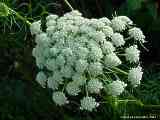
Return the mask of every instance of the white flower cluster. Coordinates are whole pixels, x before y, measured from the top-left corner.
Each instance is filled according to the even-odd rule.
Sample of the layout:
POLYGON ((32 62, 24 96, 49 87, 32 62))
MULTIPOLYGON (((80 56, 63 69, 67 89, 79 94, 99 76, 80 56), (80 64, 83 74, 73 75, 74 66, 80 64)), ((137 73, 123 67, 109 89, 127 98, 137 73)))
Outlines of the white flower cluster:
MULTIPOLYGON (((127 84, 122 81, 114 81, 114 77, 110 84, 106 84, 104 79, 107 79, 108 73, 106 71, 113 72, 111 76, 112 78, 116 73, 118 77, 117 71, 115 72, 113 68, 119 68, 122 63, 126 65, 126 62, 132 63, 136 63, 138 66, 140 52, 137 45, 127 46, 131 44, 125 44, 130 41, 125 39, 126 35, 123 35, 123 31, 127 31, 130 38, 143 43, 145 38, 142 32, 139 28, 132 27, 133 23, 128 17, 124 16, 119 16, 115 17, 111 20, 105 17, 98 19, 90 19, 82 17, 82 14, 75 10, 65 14, 61 17, 54 15, 49 15, 46 19, 46 32, 42 31, 40 21, 34 22, 31 26, 31 32, 35 37, 36 46, 33 50, 33 55, 36 59, 36 63, 40 71, 37 75, 36 79, 39 84, 43 87, 49 88, 53 90, 53 94, 52 98, 55 103, 60 106, 69 103, 69 100, 67 96, 76 96, 76 97, 80 94, 85 94, 83 98, 80 101, 80 110, 86 110, 91 111, 96 108, 99 104, 93 96, 92 98, 92 94, 99 95, 103 88, 107 88, 109 94, 116 96, 120 95, 124 90, 127 84), (124 56, 118 55, 122 53, 126 54, 124 56)), ((140 82, 142 75, 141 67, 139 67, 130 69, 128 75, 128 80, 133 86, 137 86, 140 82)))
POLYGON ((93 79, 89 81, 88 84, 88 91, 91 93, 97 93, 98 94, 103 87, 102 81, 101 83, 98 79, 93 79))
POLYGON ((132 45, 134 46, 130 46, 130 47, 125 49, 125 54, 126 52, 125 56, 126 54, 126 60, 128 60, 130 62, 138 62, 139 60, 140 51, 138 50, 136 45, 132 45))
POLYGON ((138 85, 139 85, 142 78, 142 73, 143 75, 142 69, 143 68, 139 66, 135 68, 133 68, 130 70, 129 71, 128 79, 131 83, 132 85, 136 87, 138 85))
POLYGON ((63 105, 69 103, 69 102, 66 97, 64 93, 59 91, 55 92, 54 92, 52 97, 56 104, 59 105, 63 105))
POLYGON ((80 109, 83 110, 91 111, 95 108, 99 106, 99 103, 96 102, 95 98, 91 97, 85 97, 80 101, 81 103, 81 105, 80 109))
POLYGON ((107 91, 110 95, 115 96, 120 95, 124 90, 127 85, 127 83, 126 85, 123 81, 117 80, 115 81, 114 81, 107 86, 107 91))

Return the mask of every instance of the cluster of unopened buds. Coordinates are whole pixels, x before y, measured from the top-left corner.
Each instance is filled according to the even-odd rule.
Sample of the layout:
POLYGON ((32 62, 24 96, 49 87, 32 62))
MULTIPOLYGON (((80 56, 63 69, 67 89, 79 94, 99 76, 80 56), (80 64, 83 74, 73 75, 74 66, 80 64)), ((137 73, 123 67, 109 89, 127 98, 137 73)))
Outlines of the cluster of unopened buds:
POLYGON ((90 19, 83 17, 81 13, 75 10, 60 16, 54 15, 49 15, 46 19, 46 25, 47 27, 45 31, 42 31, 41 26, 41 21, 37 21, 33 23, 30 28, 32 35, 35 35, 35 39, 36 45, 33 51, 33 55, 36 59, 36 63, 39 69, 36 79, 39 84, 43 87, 46 87, 52 89, 53 93, 52 99, 57 105, 61 106, 66 104, 70 104, 69 96, 71 96, 79 98, 79 101, 74 101, 80 104, 79 107, 82 110, 92 111, 99 106, 100 102, 96 100, 93 96, 100 96, 102 92, 108 95, 114 96, 118 96, 125 90, 126 86, 137 87, 140 83, 143 74, 142 69, 139 62, 140 52, 138 46, 142 45, 145 41, 145 37, 143 33, 140 28, 136 27, 133 23, 128 17, 124 16, 116 16, 111 20, 105 17, 98 19, 90 19))

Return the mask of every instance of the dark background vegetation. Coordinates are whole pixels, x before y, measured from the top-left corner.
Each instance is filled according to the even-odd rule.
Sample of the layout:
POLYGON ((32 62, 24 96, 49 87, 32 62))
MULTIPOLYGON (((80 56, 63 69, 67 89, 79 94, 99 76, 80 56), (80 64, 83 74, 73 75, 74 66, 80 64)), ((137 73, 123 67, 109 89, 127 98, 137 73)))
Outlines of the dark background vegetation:
MULTIPOLYGON (((104 120, 108 119, 119 120, 120 115, 128 114, 133 115, 142 115, 155 114, 159 112, 160 98, 160 37, 159 39, 160 31, 160 0, 68 0, 71 4, 73 8, 78 10, 83 13, 84 16, 89 18, 93 17, 97 18, 105 16, 109 18, 116 14, 119 15, 127 15, 136 23, 138 27, 142 28, 146 37, 146 41, 145 45, 149 51, 142 49, 141 58, 142 63, 144 70, 144 74, 141 86, 134 90, 133 89, 133 94, 136 98, 144 103, 146 107, 142 107, 137 103, 130 103, 120 104, 117 106, 111 102, 110 104, 104 104, 96 111, 98 112, 90 113, 81 112, 76 110, 76 106, 72 106, 75 110, 68 106, 64 108, 60 108, 54 105, 51 98, 50 91, 46 89, 41 88, 35 81, 35 76, 37 71, 34 59, 31 54, 32 49, 35 45, 34 40, 30 34, 28 25, 14 16, 15 15, 0 16, 0 120, 64 120, 104 120)), ((63 0, 0 0, 16 11, 21 15, 27 18, 31 23, 35 20, 43 19, 49 13, 61 15, 69 11, 70 10, 63 0)))

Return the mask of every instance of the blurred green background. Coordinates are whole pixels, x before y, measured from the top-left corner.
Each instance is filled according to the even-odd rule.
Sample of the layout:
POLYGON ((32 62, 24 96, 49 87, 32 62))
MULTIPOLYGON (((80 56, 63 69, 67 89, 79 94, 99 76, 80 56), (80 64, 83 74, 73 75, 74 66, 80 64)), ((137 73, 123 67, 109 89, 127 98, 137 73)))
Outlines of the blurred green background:
MULTIPOLYGON (((142 49, 141 59, 144 70, 144 74, 141 86, 134 90, 133 91, 133 96, 144 103, 144 108, 137 103, 125 103, 116 105, 113 99, 110 104, 103 104, 95 113, 87 113, 75 110, 72 109, 77 107, 75 106, 67 106, 63 108, 60 108, 54 105, 50 96, 50 90, 41 88, 34 80, 37 71, 34 59, 31 54, 32 49, 35 44, 33 39, 30 33, 28 25, 14 15, 5 11, 4 6, 0 5, 0 120, 58 120, 105 120, 119 120, 122 115, 146 115, 159 113, 160 111, 160 92, 160 41, 159 37, 160 31, 160 0, 68 0, 74 9, 76 9, 83 13, 84 16, 89 18, 93 17, 98 18, 105 16, 109 18, 116 14, 119 15, 125 15, 131 18, 138 27, 142 28, 146 37, 146 41, 145 45, 149 51, 142 49)), ((31 22, 35 20, 44 19, 44 17, 51 13, 54 14, 62 15, 70 10, 63 0, 1 0, 1 1, 31 22)))

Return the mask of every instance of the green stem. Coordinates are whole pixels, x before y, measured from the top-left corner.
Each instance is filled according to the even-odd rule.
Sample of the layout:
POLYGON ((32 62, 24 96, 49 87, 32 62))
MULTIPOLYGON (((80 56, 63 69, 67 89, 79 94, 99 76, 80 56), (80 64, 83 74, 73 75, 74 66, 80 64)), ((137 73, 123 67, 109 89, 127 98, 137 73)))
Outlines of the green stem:
POLYGON ((89 96, 88 93, 87 85, 85 85, 86 96, 88 97, 89 96))
POLYGON ((131 99, 133 100, 127 99, 123 100, 118 100, 118 102, 123 102, 127 103, 130 102, 134 102, 140 105, 140 106, 144 106, 144 104, 139 100, 134 99, 136 100, 131 99))
POLYGON ((128 73, 116 67, 113 67, 112 69, 125 75, 128 75, 128 73))
POLYGON ((118 54, 118 56, 125 56, 127 54, 118 54))
POLYGON ((72 11, 74 10, 70 3, 66 0, 64 0, 64 1, 72 11))
POLYGON ((24 22, 28 25, 30 26, 31 24, 31 22, 30 22, 24 17, 19 14, 19 13, 8 7, 9 11, 10 11, 14 14, 15 14, 16 17, 24 22))
POLYGON ((150 51, 144 46, 142 42, 140 42, 140 45, 148 52, 150 51))
POLYGON ((123 100, 118 100, 118 102, 137 102, 137 100, 132 100, 127 99, 123 100))
POLYGON ((130 40, 132 38, 130 37, 126 38, 125 37, 125 41, 130 40))

